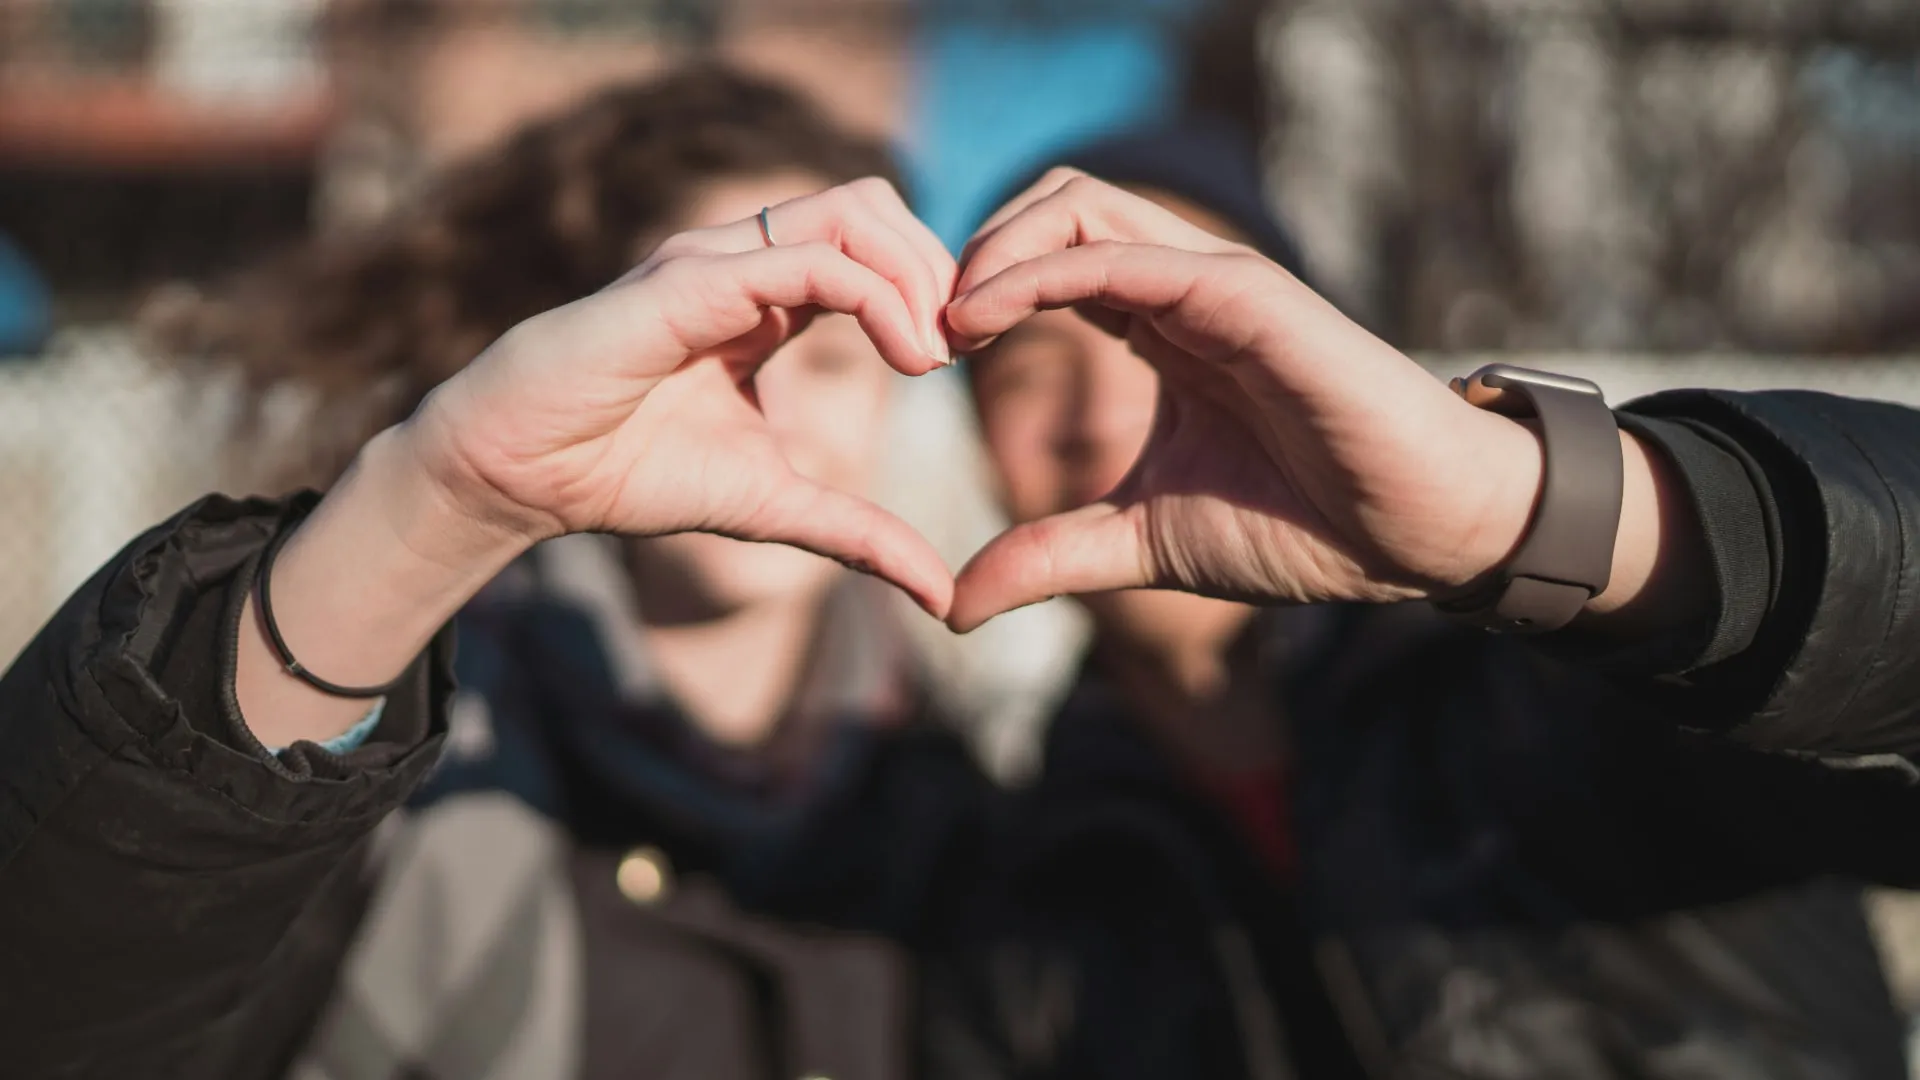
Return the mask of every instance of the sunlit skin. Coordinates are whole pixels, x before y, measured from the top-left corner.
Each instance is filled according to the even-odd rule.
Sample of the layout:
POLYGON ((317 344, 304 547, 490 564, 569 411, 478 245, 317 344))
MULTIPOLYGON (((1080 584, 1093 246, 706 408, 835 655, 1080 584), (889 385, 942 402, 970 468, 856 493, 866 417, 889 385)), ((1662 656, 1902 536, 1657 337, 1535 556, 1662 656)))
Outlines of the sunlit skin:
MULTIPOLYGON (((669 237, 635 237, 637 267, 601 291, 519 325, 432 395, 410 421, 373 439, 274 566, 280 623, 298 656, 349 681, 369 661, 388 663, 393 639, 421 642, 469 596, 530 544, 571 532, 624 533, 650 661, 691 716, 715 740, 748 746, 767 737, 790 697, 826 591, 846 562, 888 579, 938 617, 951 603, 951 573, 924 538, 860 496, 876 459, 890 380, 938 368, 949 360, 938 316, 952 289, 954 261, 887 183, 874 178, 825 191, 820 177, 779 175, 712 182, 669 237), (753 218, 770 205, 777 246, 768 248, 753 218), (329 632, 337 618, 365 623, 355 634, 329 632)), ((253 730, 270 746, 345 730, 365 709, 353 700, 317 695, 279 667, 256 634, 243 635, 236 690, 253 730)))
MULTIPOLYGON (((517 325, 428 398, 411 419, 375 437, 287 542, 272 572, 277 616, 295 655, 335 681, 362 686, 395 678, 469 597, 528 547, 567 533, 615 533, 642 538, 696 531, 803 547, 875 574, 960 632, 1045 596, 1156 587, 1262 604, 1409 601, 1456 593, 1502 566, 1524 535, 1544 470, 1539 440, 1523 426, 1470 405, 1271 263, 1151 202, 1086 177, 1057 171, 999 210, 959 264, 887 183, 868 179, 775 205, 772 249, 750 216, 669 237, 618 283, 517 325), (1163 377, 1152 435, 1114 498, 1009 528, 954 573, 926 538, 873 502, 796 470, 753 389, 754 372, 826 310, 851 315, 889 369, 914 377, 940 368, 954 351, 977 353, 1045 309, 1077 308, 1126 339, 1163 377)), ((1624 498, 1610 582, 1579 617, 1591 631, 1636 639, 1691 623, 1709 604, 1698 523, 1671 468, 1623 432, 1624 498)), ((235 691, 243 715, 268 746, 331 737, 356 722, 365 706, 317 691, 283 669, 257 630, 240 638, 235 691)))
MULTIPOLYGON (((824 594, 844 570, 829 559, 785 545, 743 542, 706 532, 628 540, 629 561, 650 662, 702 729, 723 742, 748 746, 768 736, 799 678, 824 594)), ((884 419, 893 376, 851 317, 822 316, 770 358, 753 378, 754 391, 780 451, 799 474, 838 489, 862 493, 870 488, 883 447, 884 419)), ((761 209, 820 190, 825 182, 804 173, 723 180, 710 184, 669 231, 715 226, 755 215, 761 209)))
MULTIPOLYGON (((1125 343, 1069 310, 1041 312, 1003 336, 967 363, 986 446, 998 476, 1003 504, 1015 522, 1032 521, 1092 503, 1114 489, 1137 461, 1154 422, 1160 376, 1125 343)), ((1224 659, 1227 647, 1254 614, 1254 607, 1175 591, 1130 590, 1083 595, 1077 599, 1095 619, 1096 645, 1157 734, 1197 765, 1224 769, 1265 767, 1279 754, 1281 734, 1267 703, 1233 700, 1236 707, 1222 708, 1233 684, 1224 659)), ((1142 189, 1138 193, 1223 238, 1242 243, 1245 238, 1221 218, 1187 200, 1142 189)))

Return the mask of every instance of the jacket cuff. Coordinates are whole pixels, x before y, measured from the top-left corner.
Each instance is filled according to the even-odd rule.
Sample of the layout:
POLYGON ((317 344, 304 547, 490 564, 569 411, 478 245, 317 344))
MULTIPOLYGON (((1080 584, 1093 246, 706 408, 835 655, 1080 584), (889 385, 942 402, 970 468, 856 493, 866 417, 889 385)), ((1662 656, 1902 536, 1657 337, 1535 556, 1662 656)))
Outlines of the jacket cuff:
POLYGON ((233 688, 240 618, 258 558, 270 538, 297 525, 319 500, 309 493, 284 502, 208 498, 133 544, 99 585, 100 644, 75 676, 97 683, 109 707, 79 713, 88 734, 104 747, 132 745, 172 780, 243 809, 249 817, 276 823, 360 828, 399 807, 431 768, 443 739, 445 704, 452 689, 450 631, 443 631, 388 698, 379 725, 365 745, 341 755, 301 741, 277 756, 258 743, 241 719, 233 688))
POLYGON ((1920 574, 1904 524, 1920 510, 1920 417, 1899 406, 1806 392, 1749 393, 1680 391, 1635 402, 1635 413, 1686 422, 1742 450, 1758 471, 1772 507, 1773 570, 1766 613, 1747 648, 1689 675, 1688 721, 1765 750, 1848 755, 1913 752, 1920 742, 1912 701, 1920 696, 1920 673, 1910 659, 1920 653, 1920 574))

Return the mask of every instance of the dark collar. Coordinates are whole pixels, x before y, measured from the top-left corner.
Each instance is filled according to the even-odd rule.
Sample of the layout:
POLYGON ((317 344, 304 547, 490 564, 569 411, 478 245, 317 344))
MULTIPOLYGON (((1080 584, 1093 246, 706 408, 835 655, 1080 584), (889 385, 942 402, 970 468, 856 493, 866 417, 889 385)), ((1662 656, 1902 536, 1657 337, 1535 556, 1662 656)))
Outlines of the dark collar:
POLYGON ((543 545, 501 578, 461 615, 463 685, 483 703, 495 732, 493 756, 451 763, 434 782, 436 792, 507 787, 563 821, 584 841, 610 844, 671 843, 680 848, 730 848, 742 841, 789 828, 796 817, 857 778, 877 732, 914 722, 922 711, 913 668, 881 586, 852 573, 830 594, 793 708, 766 744, 743 752, 707 738, 669 695, 646 655, 643 630, 612 537, 578 536, 543 545))

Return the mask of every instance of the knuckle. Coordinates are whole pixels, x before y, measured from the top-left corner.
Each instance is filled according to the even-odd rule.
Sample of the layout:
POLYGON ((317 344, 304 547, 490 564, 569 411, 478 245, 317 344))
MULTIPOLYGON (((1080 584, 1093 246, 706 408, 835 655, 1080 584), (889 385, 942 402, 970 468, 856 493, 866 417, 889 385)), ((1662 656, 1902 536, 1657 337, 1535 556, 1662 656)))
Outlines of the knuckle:
POLYGON ((685 288, 710 274, 717 260, 714 256, 704 253, 689 253, 663 263, 650 275, 654 280, 665 287, 677 289, 685 288))
POLYGON ((856 182, 839 185, 822 194, 821 198, 830 209, 839 214, 853 213, 865 208, 866 203, 856 182))
POLYGON ((1256 277, 1271 276, 1277 265, 1249 247, 1240 246, 1236 249, 1220 256, 1228 263, 1236 275, 1248 277, 1256 277))
POLYGON ((720 258, 712 253, 704 251, 689 251, 675 257, 662 266, 662 271, 679 275, 688 275, 698 273, 710 268, 720 258))
POLYGON ((608 292, 625 288, 651 277, 658 268, 658 264, 650 255, 648 259, 630 267, 601 289, 600 292, 608 292))
POLYGON ((645 265, 660 266, 675 264, 689 260, 712 257, 718 250, 712 242, 711 230, 700 229, 681 232, 669 237, 658 245, 648 258, 645 265))
POLYGON ((795 259, 801 263, 805 277, 811 287, 817 288, 826 283, 841 281, 844 257, 836 245, 825 241, 816 240, 795 245, 785 250, 790 253, 788 257, 795 259))
POLYGON ((876 175, 870 175, 850 182, 846 187, 856 193, 867 197, 899 200, 900 196, 897 188, 891 181, 884 177, 876 175))
POLYGON ((541 338, 544 329, 554 316, 555 309, 532 316, 515 324, 499 335, 487 350, 501 356, 511 355, 527 347, 526 343, 530 341, 537 343, 541 338))
POLYGON ((671 261, 685 256, 694 250, 691 242, 686 233, 681 233, 669 237, 657 246, 646 261, 656 265, 671 261))
POLYGON ((1074 170, 1074 175, 1062 185, 1062 193, 1076 200, 1089 199, 1102 197, 1113 190, 1107 183, 1085 173, 1074 170))

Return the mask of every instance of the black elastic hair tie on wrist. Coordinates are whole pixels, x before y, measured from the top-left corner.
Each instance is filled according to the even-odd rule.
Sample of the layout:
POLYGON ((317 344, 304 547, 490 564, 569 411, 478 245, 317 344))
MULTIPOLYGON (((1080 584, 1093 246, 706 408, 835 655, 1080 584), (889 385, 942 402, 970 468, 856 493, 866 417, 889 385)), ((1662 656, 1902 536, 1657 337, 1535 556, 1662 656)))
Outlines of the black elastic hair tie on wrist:
POLYGON ((273 613, 270 596, 271 572, 277 556, 285 541, 298 529, 288 526, 266 546, 259 560, 255 580, 256 604, 270 644, 285 671, 314 688, 330 695, 348 698, 374 698, 386 696, 405 678, 405 672, 390 682, 378 686, 360 687, 344 686, 327 681, 307 669, 293 656, 278 627, 273 613))

